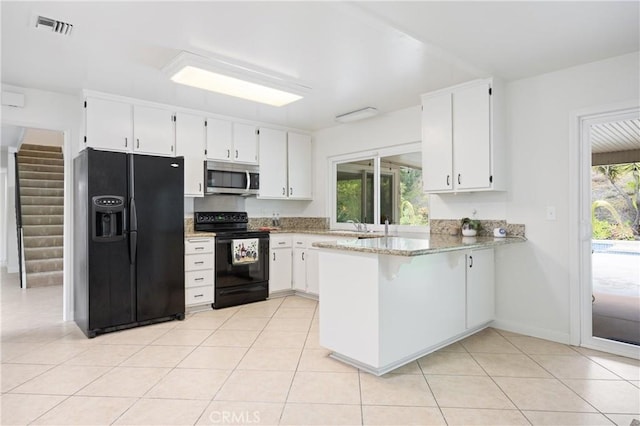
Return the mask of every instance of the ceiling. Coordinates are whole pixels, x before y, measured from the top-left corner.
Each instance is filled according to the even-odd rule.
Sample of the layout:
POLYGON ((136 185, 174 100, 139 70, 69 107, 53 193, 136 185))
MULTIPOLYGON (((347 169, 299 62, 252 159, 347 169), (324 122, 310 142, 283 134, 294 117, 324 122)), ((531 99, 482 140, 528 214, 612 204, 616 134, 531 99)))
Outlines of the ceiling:
POLYGON ((640 50, 640 3, 635 1, 571 2, 397 2, 125 2, 54 2, 1 1, 2 83, 72 94, 89 89, 303 129, 313 130, 336 125, 334 116, 371 105, 383 113, 419 104, 419 94, 472 79, 493 76, 514 80, 640 50), (174 84, 161 69, 181 51, 226 58, 244 65, 282 75, 312 87, 304 99, 283 107, 272 107, 174 84), (70 38, 34 27, 37 14, 74 24, 70 38))

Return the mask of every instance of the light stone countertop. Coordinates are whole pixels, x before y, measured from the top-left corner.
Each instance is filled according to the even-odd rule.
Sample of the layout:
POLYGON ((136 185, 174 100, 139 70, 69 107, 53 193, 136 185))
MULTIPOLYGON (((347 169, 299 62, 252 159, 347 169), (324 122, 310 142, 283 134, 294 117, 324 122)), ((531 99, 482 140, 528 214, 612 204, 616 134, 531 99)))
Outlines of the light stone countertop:
POLYGON ((192 238, 212 238, 216 236, 216 233, 212 232, 207 232, 193 231, 189 232, 185 231, 184 236, 185 239, 192 238))
POLYGON ((496 238, 490 237, 464 237, 439 234, 430 234, 428 238, 408 238, 392 236, 379 238, 356 239, 345 241, 338 241, 316 242, 311 245, 319 248, 368 253, 401 256, 418 256, 458 250, 490 248, 509 244, 525 242, 527 238, 519 237, 496 238))

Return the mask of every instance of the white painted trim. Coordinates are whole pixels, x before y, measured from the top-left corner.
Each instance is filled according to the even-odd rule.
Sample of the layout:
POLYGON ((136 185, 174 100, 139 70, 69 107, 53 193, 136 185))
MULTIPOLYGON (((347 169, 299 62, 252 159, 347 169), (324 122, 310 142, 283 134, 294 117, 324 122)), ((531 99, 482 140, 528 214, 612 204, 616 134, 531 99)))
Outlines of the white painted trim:
POLYGON ((621 343, 592 337, 592 324, 591 295, 586 286, 591 284, 591 221, 590 208, 591 190, 590 185, 585 186, 586 176, 590 176, 591 152, 588 125, 620 119, 623 113, 631 113, 637 116, 640 112, 640 107, 636 99, 622 102, 598 106, 574 111, 570 116, 569 165, 569 234, 570 326, 570 343, 577 346, 590 347, 607 352, 615 353, 625 351, 624 346, 631 346, 621 343))
POLYGON ((569 334, 547 329, 544 329, 536 327, 532 327, 526 324, 510 321, 495 319, 490 326, 497 329, 539 338, 565 344, 571 344, 569 334))
MULTIPOLYGON (((2 120, 2 124, 17 126, 21 127, 43 129, 63 132, 64 138, 62 149, 63 150, 64 170, 64 179, 63 248, 63 286, 62 321, 73 321, 73 273, 72 269, 73 239, 73 181, 73 143, 71 136, 74 133, 70 129, 58 127, 37 122, 9 121, 2 120)), ((8 272, 20 272, 18 271, 12 271, 8 270, 8 272)))

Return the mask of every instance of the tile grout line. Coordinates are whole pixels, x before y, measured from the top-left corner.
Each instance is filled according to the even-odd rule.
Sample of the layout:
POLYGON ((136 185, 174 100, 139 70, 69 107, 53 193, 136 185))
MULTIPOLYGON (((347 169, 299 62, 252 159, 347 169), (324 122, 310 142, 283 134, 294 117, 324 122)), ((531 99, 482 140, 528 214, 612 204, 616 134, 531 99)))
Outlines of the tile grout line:
MULTIPOLYGON (((418 360, 414 361, 417 363, 418 367, 421 372, 424 379, 431 394, 442 417, 446 425, 450 424, 449 423, 439 403, 424 371, 418 360)), ((427 356, 430 355, 429 353, 427 356)))

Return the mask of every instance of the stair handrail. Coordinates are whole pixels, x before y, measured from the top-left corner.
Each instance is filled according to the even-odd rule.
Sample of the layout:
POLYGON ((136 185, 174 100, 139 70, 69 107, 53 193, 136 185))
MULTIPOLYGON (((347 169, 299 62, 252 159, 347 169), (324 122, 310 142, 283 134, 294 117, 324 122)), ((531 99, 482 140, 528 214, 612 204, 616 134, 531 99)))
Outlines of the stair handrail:
POLYGON ((24 257, 23 236, 22 215, 20 189, 20 183, 18 159, 18 152, 14 153, 15 158, 14 162, 15 166, 15 203, 16 219, 17 237, 18 259, 20 283, 21 288, 26 288, 26 278, 24 275, 26 271, 24 267, 24 257))

